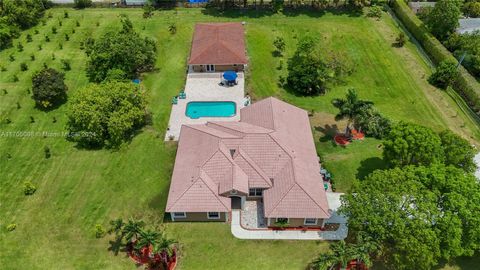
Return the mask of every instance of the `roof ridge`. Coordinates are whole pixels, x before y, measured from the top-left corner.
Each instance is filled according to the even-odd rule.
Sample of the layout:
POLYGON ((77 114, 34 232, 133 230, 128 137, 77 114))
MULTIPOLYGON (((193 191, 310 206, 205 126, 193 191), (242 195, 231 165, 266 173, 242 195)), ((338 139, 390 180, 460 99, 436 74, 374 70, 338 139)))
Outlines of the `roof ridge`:
MULTIPOLYGON (((218 190, 216 191, 212 190, 209 185, 205 181, 201 176, 200 178, 207 186, 215 196, 220 203, 228 210, 228 206, 227 206, 218 198, 219 194, 218 195, 218 190)), ((209 178, 207 181, 211 182, 211 184, 213 184, 217 186, 217 189, 219 185, 218 185, 214 183, 213 182, 205 171, 201 169, 200 172, 200 177, 202 173, 202 171, 204 175, 209 178)))
MULTIPOLYGON (((285 197, 291 190, 296 183, 297 182, 293 182, 291 186, 290 187, 277 202, 272 208, 269 212, 268 215, 269 214, 275 210, 278 205, 279 205, 281 201, 282 202, 285 197)), ((264 213, 266 214, 268 213, 264 213)))
POLYGON ((222 39, 217 39, 220 44, 227 50, 238 58, 242 58, 242 56, 241 56, 234 50, 233 50, 226 44, 224 43, 228 43, 224 40, 222 39))
POLYGON ((327 210, 326 212, 321 205, 319 205, 317 201, 312 197, 308 191, 303 188, 303 187, 299 182, 295 181, 295 182, 307 195, 322 211, 323 212, 328 215, 330 215, 327 210))
POLYGON ((264 179, 271 188, 273 185, 273 184, 268 177, 264 177, 267 176, 265 172, 257 165, 243 149, 239 147, 239 155, 241 155, 250 166, 264 179))
MULTIPOLYGON (((182 126, 188 127, 195 130, 203 133, 214 137, 219 139, 223 139, 223 138, 217 135, 213 134, 201 129, 195 127, 195 125, 184 125, 182 126)), ((198 126, 199 126, 210 128, 207 125, 203 124, 199 124, 198 126)), ((221 132, 223 132, 217 129, 216 129, 215 129, 216 131, 221 132)), ((234 134, 230 134, 228 135, 235 136, 234 134)), ((226 133, 225 131, 224 133, 226 133)))

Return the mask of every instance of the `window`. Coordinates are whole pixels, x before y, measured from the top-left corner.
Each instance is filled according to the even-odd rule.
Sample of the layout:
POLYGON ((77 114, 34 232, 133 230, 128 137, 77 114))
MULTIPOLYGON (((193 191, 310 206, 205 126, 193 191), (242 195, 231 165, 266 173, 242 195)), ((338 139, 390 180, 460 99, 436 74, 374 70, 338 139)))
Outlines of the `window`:
POLYGON ((186 218, 186 213, 184 212, 174 212, 173 215, 174 218, 186 218))
POLYGON ((304 223, 304 225, 317 225, 317 219, 313 218, 305 218, 304 223))
POLYGON ((249 196, 254 197, 261 197, 263 194, 263 189, 257 188, 253 188, 249 189, 249 196))
POLYGON ((210 219, 220 219, 220 213, 218 212, 208 212, 207 216, 209 220, 210 219))

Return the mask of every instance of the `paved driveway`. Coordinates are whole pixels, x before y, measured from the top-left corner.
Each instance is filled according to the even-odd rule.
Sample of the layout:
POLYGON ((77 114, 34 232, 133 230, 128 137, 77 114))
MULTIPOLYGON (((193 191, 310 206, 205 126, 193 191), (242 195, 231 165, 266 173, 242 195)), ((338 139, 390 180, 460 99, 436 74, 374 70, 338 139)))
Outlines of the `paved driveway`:
POLYGON ((165 136, 165 140, 177 140, 180 134, 181 126, 184 124, 203 124, 209 121, 239 121, 240 117, 240 109, 244 107, 245 102, 244 89, 244 74, 239 71, 237 79, 238 83, 237 85, 228 87, 219 85, 221 79, 222 73, 188 73, 185 87, 186 99, 178 99, 178 104, 172 105, 168 129, 165 136), (236 115, 232 117, 204 117, 196 119, 192 119, 186 116, 185 114, 187 103, 193 101, 232 101, 236 103, 236 115))

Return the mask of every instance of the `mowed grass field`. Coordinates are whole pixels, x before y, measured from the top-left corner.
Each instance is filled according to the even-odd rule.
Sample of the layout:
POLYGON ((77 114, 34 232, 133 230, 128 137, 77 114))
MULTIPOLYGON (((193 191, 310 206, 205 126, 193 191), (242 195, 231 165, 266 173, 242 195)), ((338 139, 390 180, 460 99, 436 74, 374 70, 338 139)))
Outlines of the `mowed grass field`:
MULTIPOLYGON (((409 120, 440 130, 448 127, 474 142, 479 141, 480 131, 471 119, 459 111, 446 94, 428 85, 425 80, 431 70, 411 43, 400 49, 390 46, 399 30, 389 15, 378 21, 348 14, 304 13, 281 15, 266 15, 259 13, 213 15, 200 9, 184 9, 156 12, 152 19, 142 19, 142 9, 90 9, 79 11, 68 9, 52 9, 46 23, 26 31, 14 44, 23 43, 24 51, 19 53, 15 47, 0 52, 0 64, 7 69, 0 73, 0 226, 0 269, 134 269, 135 265, 121 253, 115 255, 109 250, 111 237, 96 239, 94 233, 95 223, 108 227, 109 220, 119 217, 139 217, 152 224, 161 225, 177 145, 163 142, 171 106, 170 101, 183 87, 194 23, 199 22, 222 21, 245 21, 250 68, 247 81, 247 91, 256 99, 273 95, 306 109, 316 111, 312 124, 319 154, 325 161, 325 166, 334 173, 339 191, 348 190, 354 178, 363 176, 371 170, 382 167, 380 141, 369 139, 345 149, 333 146, 326 134, 337 128, 332 118, 335 111, 330 102, 332 98, 343 96, 348 87, 355 87, 362 98, 373 100, 381 112, 395 120, 409 120), (129 16, 138 32, 158 41, 157 71, 144 75, 142 85, 148 93, 149 108, 153 116, 153 124, 145 128, 127 145, 116 151, 79 149, 62 137, 66 121, 66 104, 50 112, 38 111, 27 91, 31 86, 31 75, 45 64, 61 70, 61 59, 71 60, 72 70, 65 73, 70 96, 88 83, 85 73, 86 57, 79 44, 87 37, 98 37, 109 30, 120 27, 118 15, 122 12, 129 16), (303 35, 317 35, 326 49, 344 51, 356 63, 355 71, 345 84, 336 86, 324 96, 309 98, 296 96, 278 87, 278 77, 285 74, 286 58, 294 52, 296 40, 303 35), (282 69, 277 69, 280 59, 272 55, 272 40, 278 35, 285 38, 287 46, 282 69), (39 188, 33 196, 23 196, 23 181, 31 181, 39 188), (174 36, 168 32, 169 23, 176 23, 177 32, 174 36), (51 149, 52 157, 45 160, 43 149, 46 145, 51 149), (6 226, 11 223, 18 224, 15 231, 7 233, 6 226), (28 64, 28 71, 20 71, 21 62, 28 64), (33 42, 26 43, 26 33, 32 34, 33 42), (52 34, 52 26, 58 27, 58 34, 52 34), (6 132, 36 132, 23 134, 11 134, 6 132), (64 10, 69 11, 69 18, 64 18, 64 10), (13 82, 14 74, 18 76, 19 82, 13 82), (49 36, 51 42, 45 42, 45 35, 49 36), (71 40, 64 41, 67 32, 71 40), (11 53, 16 60, 8 60, 11 53)), ((280 269, 303 269, 311 259, 328 248, 328 243, 291 241, 245 241, 234 239, 227 224, 193 223, 189 224, 164 224, 167 233, 181 243, 182 254, 180 269, 280 269)), ((452 269, 473 269, 461 265, 452 269)))

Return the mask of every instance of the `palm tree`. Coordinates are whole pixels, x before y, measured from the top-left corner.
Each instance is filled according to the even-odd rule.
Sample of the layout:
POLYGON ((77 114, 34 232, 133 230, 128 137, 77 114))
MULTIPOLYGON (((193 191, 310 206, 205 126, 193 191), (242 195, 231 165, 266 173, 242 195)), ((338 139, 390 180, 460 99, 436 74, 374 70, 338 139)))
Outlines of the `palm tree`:
POLYGON ((135 220, 131 218, 130 218, 126 224, 124 226, 122 232, 125 235, 126 239, 130 242, 136 242, 139 236, 142 231, 145 224, 143 221, 139 220, 135 220))
POLYGON ((346 136, 350 135, 351 124, 355 122, 355 118, 363 112, 363 111, 371 109, 373 105, 373 102, 369 101, 360 100, 355 90, 353 89, 349 89, 346 95, 345 99, 341 98, 334 99, 332 102, 333 106, 339 109, 339 113, 335 116, 335 120, 338 121, 347 118, 348 120, 346 131, 346 136))
POLYGON ((138 241, 135 246, 135 249, 140 250, 145 247, 155 247, 161 238, 161 233, 155 231, 149 230, 144 230, 146 231, 141 230, 139 234, 138 241))
POLYGON ((160 259, 162 264, 163 264, 164 268, 167 268, 170 261, 170 258, 175 255, 176 250, 175 252, 174 246, 177 242, 175 240, 166 238, 166 236, 162 233, 160 238, 156 245, 154 247, 154 252, 158 254, 159 254, 160 259))

